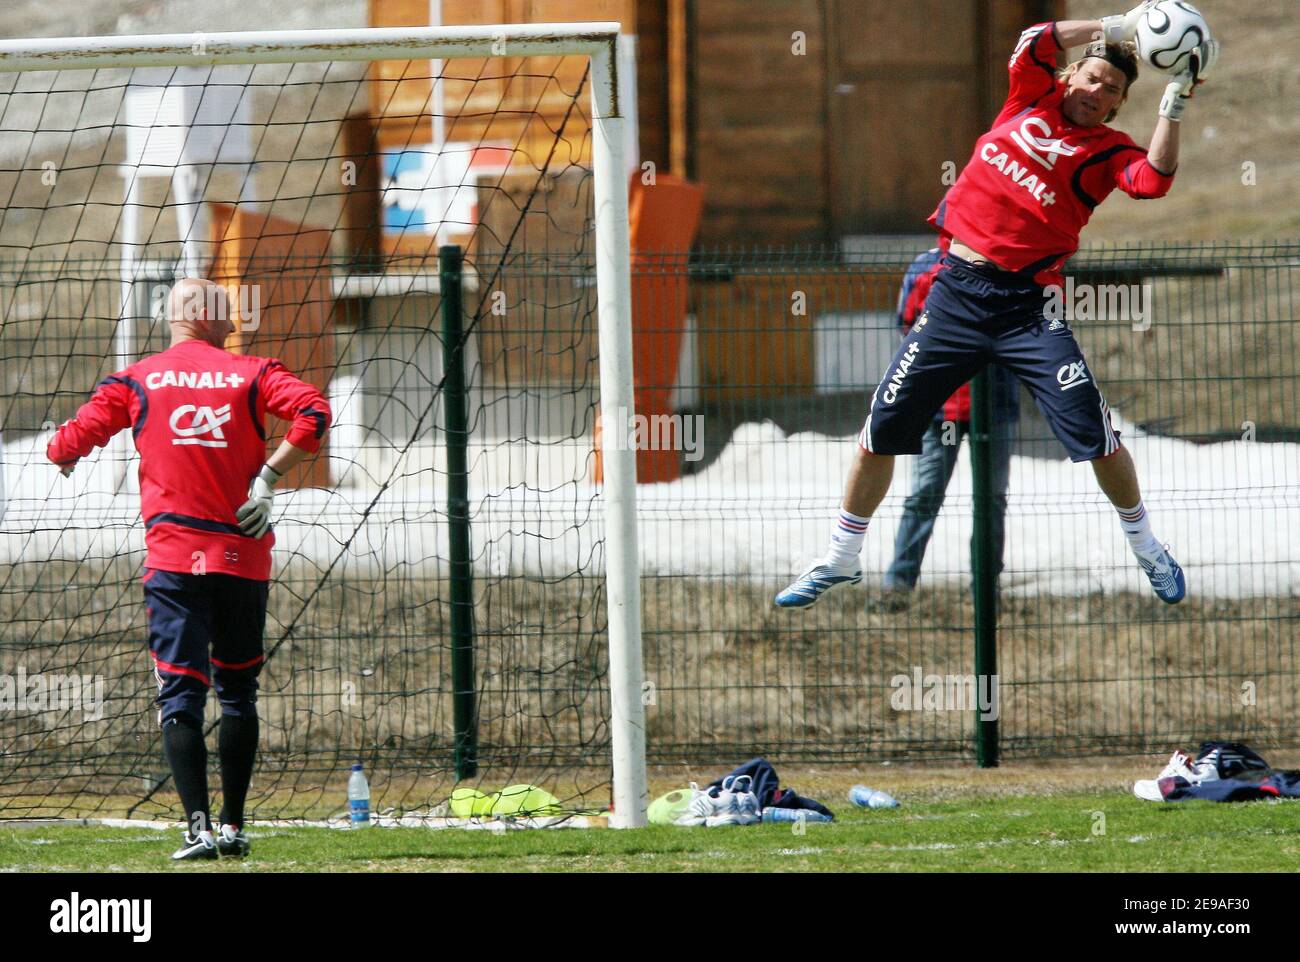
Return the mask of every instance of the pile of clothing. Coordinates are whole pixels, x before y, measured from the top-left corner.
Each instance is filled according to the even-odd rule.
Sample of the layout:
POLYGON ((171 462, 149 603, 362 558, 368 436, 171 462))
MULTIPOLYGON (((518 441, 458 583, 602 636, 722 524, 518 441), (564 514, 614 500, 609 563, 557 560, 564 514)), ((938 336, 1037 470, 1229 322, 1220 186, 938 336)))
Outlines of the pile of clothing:
POLYGON ((1211 741, 1203 743, 1195 757, 1180 749, 1174 752, 1169 762, 1155 779, 1136 781, 1133 791, 1138 798, 1154 801, 1174 801, 1197 799, 1225 802, 1244 801, 1272 798, 1300 798, 1300 771, 1274 769, 1259 755, 1243 743, 1211 741))
POLYGON ((677 789, 658 798, 649 806, 648 819, 652 824, 713 827, 754 824, 764 820, 773 820, 777 813, 786 814, 802 809, 811 820, 833 820, 833 813, 817 801, 800 796, 792 789, 780 787, 777 774, 772 765, 760 757, 748 762, 702 789, 693 781, 688 789, 677 789))

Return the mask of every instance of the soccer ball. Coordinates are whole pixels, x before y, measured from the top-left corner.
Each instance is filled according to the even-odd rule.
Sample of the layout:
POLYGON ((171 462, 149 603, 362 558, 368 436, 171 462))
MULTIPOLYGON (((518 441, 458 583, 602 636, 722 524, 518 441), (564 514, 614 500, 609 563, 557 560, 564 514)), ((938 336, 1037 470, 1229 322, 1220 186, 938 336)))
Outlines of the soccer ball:
POLYGON ((1141 60, 1158 71, 1177 75, 1190 67, 1190 53, 1210 37, 1210 30, 1203 16, 1194 6, 1181 0, 1162 0, 1151 7, 1140 19, 1135 36, 1137 53, 1141 60))

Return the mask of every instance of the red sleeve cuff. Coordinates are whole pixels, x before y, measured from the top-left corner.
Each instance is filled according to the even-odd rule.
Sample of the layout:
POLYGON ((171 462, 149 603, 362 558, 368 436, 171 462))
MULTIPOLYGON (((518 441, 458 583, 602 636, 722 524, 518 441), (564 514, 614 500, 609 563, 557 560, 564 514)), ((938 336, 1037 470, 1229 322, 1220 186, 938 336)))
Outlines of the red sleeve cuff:
POLYGON ((327 407, 323 409, 317 406, 308 406, 299 411, 286 435, 285 439, 295 446, 310 453, 316 453, 319 449, 329 425, 330 413, 327 407))
POLYGON ((57 443, 59 439, 57 435, 47 444, 46 455, 47 459, 55 465, 62 466, 78 459, 75 455, 70 454, 64 450, 57 443))
POLYGON ((1172 186, 1175 172, 1165 173, 1154 167, 1144 155, 1143 157, 1126 165, 1123 172, 1123 185, 1125 192, 1138 199, 1152 199, 1164 196, 1172 186))

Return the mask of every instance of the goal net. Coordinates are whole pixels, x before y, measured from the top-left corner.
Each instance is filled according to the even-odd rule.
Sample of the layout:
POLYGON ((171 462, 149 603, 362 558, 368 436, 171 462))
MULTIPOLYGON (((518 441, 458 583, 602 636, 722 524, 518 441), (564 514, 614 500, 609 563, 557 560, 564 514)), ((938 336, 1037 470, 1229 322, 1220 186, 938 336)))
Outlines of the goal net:
MULTIPOLYGON (((108 374, 168 346, 163 300, 175 279, 204 275, 226 286, 235 327, 228 349, 277 358, 329 396, 335 420, 322 452, 279 484, 274 516, 277 542, 259 697, 262 739, 248 806, 254 820, 343 818, 350 766, 361 763, 370 781, 372 812, 415 820, 524 811, 557 818, 615 807, 615 824, 638 824, 645 803, 632 452, 606 451, 598 484, 593 436, 599 409, 631 409, 626 186, 614 24, 582 24, 7 41, 0 45, 0 347, 4 384, 0 508, 0 818, 115 816, 170 819, 181 814, 161 749, 140 576, 145 556, 135 450, 128 430, 63 478, 43 455, 51 434, 108 374)), ((268 452, 286 425, 270 423, 268 452)), ((208 725, 220 715, 210 695, 208 725)))

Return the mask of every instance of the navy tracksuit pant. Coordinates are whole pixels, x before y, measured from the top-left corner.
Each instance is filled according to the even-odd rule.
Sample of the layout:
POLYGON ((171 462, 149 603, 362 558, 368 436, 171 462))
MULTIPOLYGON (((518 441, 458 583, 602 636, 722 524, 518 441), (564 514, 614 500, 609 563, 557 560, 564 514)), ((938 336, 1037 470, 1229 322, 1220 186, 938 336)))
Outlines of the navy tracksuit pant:
POLYGON ((904 339, 872 397, 867 419, 858 441, 869 452, 886 455, 919 455, 922 437, 946 399, 991 361, 1001 365, 1023 381, 1072 460, 1079 462, 1109 456, 1119 449, 1119 436, 1112 426, 1110 412, 1069 326, 1064 321, 1045 318, 1046 289, 1025 276, 966 261, 949 253, 935 278, 923 312, 904 339))
POLYGON ((268 596, 268 583, 219 573, 200 575, 150 569, 143 575, 150 646, 159 688, 158 704, 160 724, 177 715, 196 727, 201 727, 208 690, 215 687, 223 714, 255 717, 259 675, 264 661, 263 636, 268 596))

